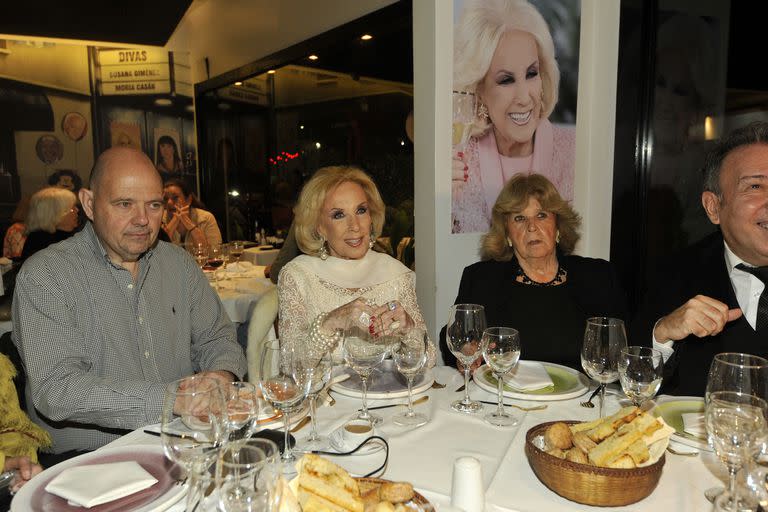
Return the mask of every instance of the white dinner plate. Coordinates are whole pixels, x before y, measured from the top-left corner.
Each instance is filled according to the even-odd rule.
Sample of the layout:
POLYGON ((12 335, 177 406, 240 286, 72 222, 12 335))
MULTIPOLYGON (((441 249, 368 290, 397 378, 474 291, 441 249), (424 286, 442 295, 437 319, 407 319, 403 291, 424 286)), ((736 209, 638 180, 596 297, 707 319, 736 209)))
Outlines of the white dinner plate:
POLYGON ((69 505, 66 500, 44 490, 46 485, 64 469, 76 466, 131 461, 136 461, 159 482, 152 486, 125 497, 87 509, 90 512, 158 512, 168 508, 184 496, 187 488, 175 483, 183 477, 183 470, 165 457, 162 447, 149 445, 135 445, 100 449, 62 462, 45 470, 22 487, 11 503, 11 512, 83 512, 83 507, 69 505))
POLYGON ((702 397, 688 396, 675 396, 661 395, 654 400, 655 405, 648 411, 656 417, 661 417, 670 426, 675 429, 676 433, 670 439, 675 442, 699 449, 699 450, 712 451, 706 440, 702 439, 697 439, 684 431, 684 427, 682 415, 686 413, 704 413, 705 407, 704 399, 702 397))
MULTIPOLYGON (((387 359, 382 364, 375 368, 369 381, 367 399, 386 399, 407 397, 408 392, 406 380, 397 370, 393 360, 387 359)), ((331 386, 331 390, 343 395, 358 398, 362 396, 362 384, 358 375, 351 368, 343 368, 342 372, 350 374, 349 378, 341 382, 337 382, 331 386)), ((427 369, 415 378, 413 384, 413 395, 421 393, 429 389, 434 380, 431 370, 427 369)))
MULTIPOLYGON (((564 400, 578 397, 589 390, 589 380, 587 376, 569 367, 548 362, 541 362, 553 382, 554 387, 541 390, 522 391, 516 390, 505 384, 504 389, 504 396, 515 399, 538 401, 549 401, 564 400)), ((481 388, 495 394, 497 390, 497 381, 488 365, 482 365, 473 374, 475 383, 481 388)))

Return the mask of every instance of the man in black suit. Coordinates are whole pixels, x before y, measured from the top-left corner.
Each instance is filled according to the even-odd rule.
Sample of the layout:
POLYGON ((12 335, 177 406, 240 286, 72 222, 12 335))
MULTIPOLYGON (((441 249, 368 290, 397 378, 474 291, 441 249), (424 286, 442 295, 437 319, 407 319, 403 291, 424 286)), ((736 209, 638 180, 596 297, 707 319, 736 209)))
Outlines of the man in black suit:
POLYGON ((719 142, 706 158, 702 204, 711 222, 719 226, 720 230, 688 248, 677 258, 673 258, 666 269, 661 269, 655 285, 650 291, 633 324, 633 341, 646 344, 650 341, 666 356, 664 392, 681 395, 704 395, 709 367, 714 354, 725 352, 743 352, 768 357, 768 291, 764 282, 768 263, 768 123, 758 122, 736 130, 719 142))

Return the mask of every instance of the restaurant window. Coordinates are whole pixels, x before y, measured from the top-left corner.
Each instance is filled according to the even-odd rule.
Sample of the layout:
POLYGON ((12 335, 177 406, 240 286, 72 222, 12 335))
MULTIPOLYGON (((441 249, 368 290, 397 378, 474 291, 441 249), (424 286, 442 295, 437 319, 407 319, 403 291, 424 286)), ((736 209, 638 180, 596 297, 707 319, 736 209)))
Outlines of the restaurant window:
POLYGON ((618 268, 633 305, 637 305, 649 276, 653 274, 657 262, 701 239, 716 229, 709 221, 701 205, 702 168, 705 154, 721 136, 754 120, 768 120, 768 74, 762 66, 749 65, 747 58, 762 46, 760 25, 767 8, 759 3, 722 1, 714 2, 660 0, 653 2, 622 0, 621 7, 611 242, 611 259, 618 268))

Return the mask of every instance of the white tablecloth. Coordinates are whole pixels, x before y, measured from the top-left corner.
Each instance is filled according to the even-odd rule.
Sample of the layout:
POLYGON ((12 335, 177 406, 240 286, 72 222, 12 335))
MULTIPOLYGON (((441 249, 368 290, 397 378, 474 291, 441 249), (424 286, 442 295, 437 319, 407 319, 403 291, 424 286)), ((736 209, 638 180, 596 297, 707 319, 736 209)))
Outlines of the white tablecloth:
MULTIPOLYGON (((429 389, 430 401, 417 407, 431 416, 431 422, 414 430, 395 426, 388 418, 401 409, 395 408, 376 411, 386 419, 380 430, 390 442, 390 459, 383 478, 411 482, 438 507, 449 502, 453 461, 459 456, 472 455, 481 461, 486 488, 487 510, 511 510, 523 512, 560 511, 596 511, 607 509, 581 505, 559 497, 543 485, 531 470, 524 452, 525 434, 528 429, 542 422, 564 419, 575 420, 590 420, 596 417, 597 409, 588 409, 578 406, 585 397, 550 403, 546 410, 523 413, 520 427, 499 428, 488 425, 481 417, 468 416, 450 411, 450 403, 462 395, 454 391, 462 382, 461 376, 451 368, 441 367, 433 370, 438 382, 446 384, 445 389, 429 389)), ((699 511, 712 509, 702 494, 706 488, 723 484, 718 478, 725 478, 724 469, 711 453, 702 452, 698 457, 683 457, 667 453, 660 484, 649 497, 636 504, 618 508, 627 511, 699 511)), ((349 398, 333 393, 337 401, 335 406, 318 408, 318 421, 320 433, 327 433, 340 426, 360 405, 359 399, 349 398)), ((354 473, 363 474, 383 463, 383 452, 364 456, 334 457, 335 461, 354 473)), ((158 444, 159 439, 137 430, 109 445, 158 444)), ((472 398, 492 401, 496 397, 470 384, 472 398)), ((612 395, 607 398, 607 411, 618 410, 618 397, 612 395)), ((310 427, 306 427, 296 435, 302 437, 308 433, 310 427)), ((513 401, 522 405, 536 405, 541 403, 513 401)), ((372 406, 387 402, 371 401, 372 406)))
POLYGON ((248 321, 253 308, 261 297, 268 291, 275 286, 270 280, 264 277, 264 266, 253 265, 245 272, 232 272, 225 270, 216 271, 216 280, 209 274, 209 281, 216 290, 229 317, 233 322, 240 323, 248 321))
POLYGON ((242 258, 245 261, 249 261, 256 265, 266 266, 272 264, 279 252, 279 249, 262 249, 259 247, 253 247, 244 250, 242 258))

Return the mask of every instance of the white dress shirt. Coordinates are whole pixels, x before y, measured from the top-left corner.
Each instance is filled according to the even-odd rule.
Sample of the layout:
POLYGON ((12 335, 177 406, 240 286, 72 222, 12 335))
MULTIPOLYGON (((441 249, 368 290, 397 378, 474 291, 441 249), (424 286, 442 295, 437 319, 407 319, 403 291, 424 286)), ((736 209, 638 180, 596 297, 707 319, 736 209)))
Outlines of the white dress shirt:
MULTIPOLYGON (((765 286, 764 282, 752 274, 735 267, 740 264, 748 266, 754 266, 740 259, 729 247, 724 241, 724 257, 728 269, 729 277, 733 287, 737 301, 745 319, 753 329, 756 329, 756 320, 759 300, 765 286)), ((660 350, 664 361, 674 352, 674 341, 668 340, 664 342, 656 341, 655 334, 655 325, 652 333, 653 339, 653 347, 660 350)))

